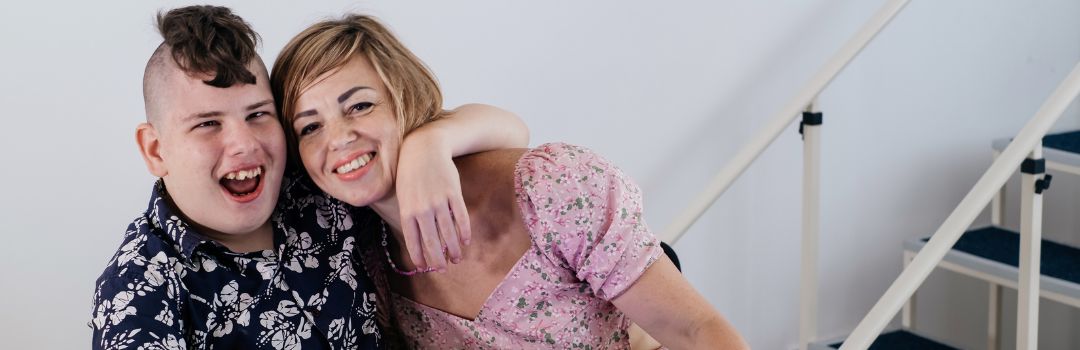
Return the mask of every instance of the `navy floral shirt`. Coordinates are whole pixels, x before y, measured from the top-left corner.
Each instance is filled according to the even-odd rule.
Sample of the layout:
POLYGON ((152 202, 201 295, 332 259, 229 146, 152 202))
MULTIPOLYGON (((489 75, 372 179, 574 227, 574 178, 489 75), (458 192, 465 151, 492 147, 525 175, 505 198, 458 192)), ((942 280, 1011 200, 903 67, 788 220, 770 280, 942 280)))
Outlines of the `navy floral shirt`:
POLYGON ((349 206, 311 189, 309 182, 287 178, 276 210, 271 219, 274 232, 274 249, 242 254, 233 252, 218 243, 203 237, 174 213, 164 197, 165 189, 161 181, 155 185, 147 211, 130 223, 121 246, 97 281, 93 301, 93 349, 370 349, 380 347, 380 331, 375 320, 375 291, 357 255, 357 232, 349 206))

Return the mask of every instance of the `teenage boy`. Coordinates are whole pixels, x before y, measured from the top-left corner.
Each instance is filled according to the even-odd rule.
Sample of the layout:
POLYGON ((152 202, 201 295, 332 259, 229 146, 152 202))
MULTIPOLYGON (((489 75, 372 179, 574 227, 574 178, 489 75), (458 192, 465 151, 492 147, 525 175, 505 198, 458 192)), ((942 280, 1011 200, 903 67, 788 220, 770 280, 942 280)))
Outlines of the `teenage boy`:
MULTIPOLYGON (((255 50, 257 36, 247 23, 224 7, 194 6, 175 9, 157 17, 163 42, 150 58, 144 73, 143 90, 147 121, 136 128, 137 144, 150 172, 160 178, 153 187, 148 209, 129 225, 122 244, 96 283, 92 322, 94 349, 120 349, 247 348, 262 349, 379 348, 380 334, 374 318, 376 308, 373 288, 356 255, 358 225, 351 215, 352 208, 319 192, 298 174, 286 175, 285 136, 277 118, 266 69, 255 50)), ((520 147, 527 143, 527 131, 517 118, 489 106, 464 107, 426 135, 437 141, 416 141, 428 146, 458 142, 477 150, 504 147, 520 147), (468 142, 474 137, 483 142, 468 142)), ((448 157, 442 169, 453 169, 448 157)), ((429 258, 443 253, 427 251, 429 258)), ((439 235, 424 233, 425 240, 439 235)))

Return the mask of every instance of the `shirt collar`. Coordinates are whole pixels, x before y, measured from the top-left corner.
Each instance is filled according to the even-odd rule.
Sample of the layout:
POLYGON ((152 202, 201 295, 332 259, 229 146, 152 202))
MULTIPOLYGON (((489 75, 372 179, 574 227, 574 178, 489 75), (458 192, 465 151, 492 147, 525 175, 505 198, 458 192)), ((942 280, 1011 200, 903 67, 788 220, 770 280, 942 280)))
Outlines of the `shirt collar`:
POLYGON ((155 184, 151 196, 148 209, 148 215, 152 228, 164 233, 165 237, 170 239, 175 249, 186 259, 190 259, 195 250, 200 246, 212 242, 190 225, 180 216, 175 214, 172 206, 169 202, 167 191, 162 179, 158 179, 155 184))
MULTIPOLYGON (((196 228, 187 223, 184 218, 174 213, 173 206, 170 202, 167 190, 162 179, 159 178, 155 183, 151 196, 147 212, 150 219, 152 229, 159 230, 170 240, 174 247, 185 259, 190 260, 196 249, 204 246, 209 247, 215 247, 228 252, 227 248, 199 233, 196 228)), ((285 202, 285 196, 281 197, 270 219, 274 234, 274 246, 278 255, 288 254, 286 247, 287 235, 294 234, 285 223, 286 219, 284 213, 289 211, 283 209, 283 205, 294 201, 291 191, 297 194, 310 194, 310 187, 302 182, 302 178, 293 174, 284 178, 283 182, 287 184, 282 191, 290 190, 289 200, 285 202)), ((297 220, 304 220, 299 217, 290 219, 297 220)))

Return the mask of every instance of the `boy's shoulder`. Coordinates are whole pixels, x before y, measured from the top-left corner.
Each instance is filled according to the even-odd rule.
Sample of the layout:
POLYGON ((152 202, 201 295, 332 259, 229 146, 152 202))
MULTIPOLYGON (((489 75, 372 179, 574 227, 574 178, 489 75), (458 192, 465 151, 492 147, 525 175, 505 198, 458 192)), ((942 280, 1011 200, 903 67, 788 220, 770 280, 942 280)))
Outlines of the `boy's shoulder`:
POLYGON ((138 328, 147 327, 146 319, 155 320, 150 324, 167 329, 177 326, 179 305, 168 306, 178 300, 183 288, 180 279, 184 269, 180 268, 183 261, 173 245, 166 242, 154 228, 151 218, 145 212, 130 223, 118 248, 95 283, 92 318, 89 324, 97 337, 106 338, 123 337, 138 328))
MULTIPOLYGON (((186 270, 183 266, 191 261, 183 253, 192 250, 198 238, 193 236, 188 237, 187 227, 180 218, 171 213, 162 193, 159 181, 155 186, 146 210, 131 221, 124 232, 123 239, 95 282, 94 301, 96 309, 101 309, 103 305, 108 305, 114 319, 118 317, 114 312, 123 310, 120 305, 136 305, 142 300, 160 304, 160 300, 149 300, 164 296, 171 295, 175 297, 181 288, 180 279, 186 270)), ((96 310, 94 323, 101 323, 102 312, 107 310, 96 310)))
POLYGON ((98 281, 99 286, 104 279, 131 278, 136 274, 146 270, 152 264, 168 264, 171 269, 176 264, 187 261, 184 255, 189 255, 202 240, 195 232, 189 232, 189 227, 183 220, 172 213, 161 192, 160 181, 152 193, 147 209, 133 219, 126 229, 121 243, 109 261, 98 281))
POLYGON ((179 262, 179 253, 174 245, 167 242, 152 228, 151 219, 143 214, 132 221, 125 232, 124 237, 116 251, 110 259, 98 281, 108 278, 117 278, 127 276, 145 270, 150 263, 158 264, 169 261, 179 262))

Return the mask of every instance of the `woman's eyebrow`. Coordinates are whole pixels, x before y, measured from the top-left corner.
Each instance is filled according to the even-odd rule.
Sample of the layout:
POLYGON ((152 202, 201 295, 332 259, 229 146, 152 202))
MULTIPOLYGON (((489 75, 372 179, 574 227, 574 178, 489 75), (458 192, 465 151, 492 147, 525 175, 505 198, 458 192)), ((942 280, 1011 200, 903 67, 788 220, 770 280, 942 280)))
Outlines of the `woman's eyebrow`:
POLYGON ((357 86, 352 88, 351 88, 339 96, 337 100, 339 104, 343 103, 347 100, 356 92, 360 90, 367 89, 374 90, 373 88, 364 86, 357 86))
POLYGON ((296 113, 293 118, 294 121, 301 118, 311 116, 317 115, 318 113, 315 109, 312 109, 308 110, 296 113))
MULTIPOLYGON (((358 91, 367 89, 368 90, 374 90, 373 88, 365 86, 357 86, 352 88, 351 88, 340 95, 337 99, 338 103, 343 103, 347 100, 358 91)), ((308 110, 296 113, 293 118, 294 122, 297 119, 310 116, 316 115, 319 113, 314 109, 308 110)))

